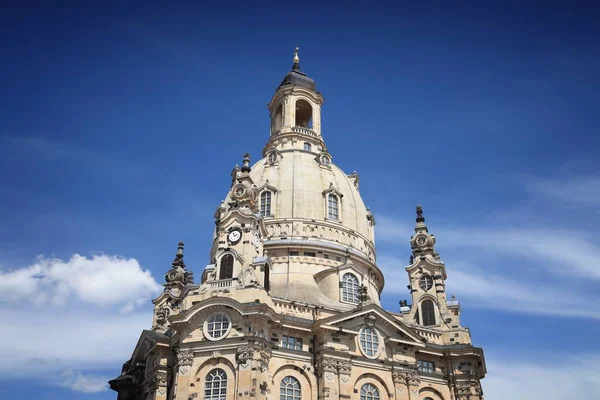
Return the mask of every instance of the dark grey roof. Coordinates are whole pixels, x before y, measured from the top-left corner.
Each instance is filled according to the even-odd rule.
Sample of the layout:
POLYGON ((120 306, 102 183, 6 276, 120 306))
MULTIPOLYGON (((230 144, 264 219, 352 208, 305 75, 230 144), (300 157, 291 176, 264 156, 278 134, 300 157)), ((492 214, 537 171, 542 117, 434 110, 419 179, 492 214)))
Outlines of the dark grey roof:
POLYGON ((316 85, 314 80, 306 75, 304 72, 300 71, 299 64, 295 63, 293 67, 292 71, 288 72, 280 84, 277 89, 284 85, 291 84, 308 88, 312 90, 316 90, 316 85))

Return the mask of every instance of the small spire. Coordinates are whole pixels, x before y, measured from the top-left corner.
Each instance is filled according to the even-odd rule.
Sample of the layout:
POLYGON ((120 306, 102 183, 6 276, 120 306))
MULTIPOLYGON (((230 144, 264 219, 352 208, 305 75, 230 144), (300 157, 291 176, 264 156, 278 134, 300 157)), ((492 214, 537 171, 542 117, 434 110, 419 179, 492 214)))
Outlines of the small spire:
POLYGON ((416 221, 418 223, 424 223, 425 221, 425 219, 423 215, 423 209, 421 205, 417 205, 416 208, 416 212, 417 216, 416 221))
POLYGON ((243 164, 241 170, 243 172, 249 172, 251 171, 250 164, 250 155, 249 153, 245 153, 243 156, 243 164))
POLYGON ((183 241, 179 241, 178 243, 178 247, 175 258, 172 264, 174 267, 181 266, 179 267, 185 268, 185 264, 183 259, 184 255, 183 251, 184 247, 184 243, 183 241))
POLYGON ((293 70, 298 70, 300 69, 299 62, 299 57, 298 55, 299 47, 296 47, 295 49, 293 62, 294 62, 293 66, 293 70))

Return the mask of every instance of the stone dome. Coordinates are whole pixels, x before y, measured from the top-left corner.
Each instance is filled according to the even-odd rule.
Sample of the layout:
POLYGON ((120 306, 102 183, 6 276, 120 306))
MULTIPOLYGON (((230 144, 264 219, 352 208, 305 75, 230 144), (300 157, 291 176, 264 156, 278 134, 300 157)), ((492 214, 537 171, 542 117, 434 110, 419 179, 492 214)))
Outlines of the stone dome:
POLYGON ((364 254, 365 258, 374 260, 374 235, 371 216, 362 199, 358 189, 358 177, 355 173, 349 176, 333 163, 324 164, 320 162, 320 155, 309 151, 293 149, 275 152, 255 163, 249 175, 261 194, 265 190, 272 191, 271 214, 266 216, 265 220, 270 236, 301 236, 350 246, 364 254), (328 209, 327 196, 330 192, 339 198, 339 216, 337 220, 328 218, 328 209), (289 232, 277 231, 276 225, 286 221, 303 222, 289 232))

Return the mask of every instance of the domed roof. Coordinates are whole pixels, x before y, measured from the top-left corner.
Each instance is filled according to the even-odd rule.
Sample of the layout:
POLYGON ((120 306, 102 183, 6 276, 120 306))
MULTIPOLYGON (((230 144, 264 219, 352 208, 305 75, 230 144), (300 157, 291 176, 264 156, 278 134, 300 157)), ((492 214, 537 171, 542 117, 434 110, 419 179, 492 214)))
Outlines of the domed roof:
POLYGON ((340 197, 339 219, 333 223, 356 233, 373 244, 373 230, 369 223, 368 218, 369 213, 353 180, 346 175, 340 168, 331 163, 327 167, 319 163, 317 154, 306 151, 284 151, 278 154, 277 163, 271 164, 264 158, 259 161, 252 167, 250 175, 255 185, 260 189, 268 188, 275 191, 275 200, 272 208, 273 220, 284 219, 302 219, 310 221, 325 221, 327 214, 326 194, 332 192, 340 197))
MULTIPOLYGON (((298 69, 293 69, 292 71, 288 72, 278 87, 277 90, 284 85, 291 84, 308 88, 312 90, 316 90, 316 85, 314 80, 298 69)), ((296 65, 294 63, 294 68, 296 65)))
POLYGON ((304 72, 300 71, 298 52, 299 48, 296 46, 294 57, 294 63, 292 69, 292 71, 288 72, 278 87, 276 91, 282 86, 285 85, 290 84, 307 88, 316 91, 316 85, 314 80, 306 75, 304 72))

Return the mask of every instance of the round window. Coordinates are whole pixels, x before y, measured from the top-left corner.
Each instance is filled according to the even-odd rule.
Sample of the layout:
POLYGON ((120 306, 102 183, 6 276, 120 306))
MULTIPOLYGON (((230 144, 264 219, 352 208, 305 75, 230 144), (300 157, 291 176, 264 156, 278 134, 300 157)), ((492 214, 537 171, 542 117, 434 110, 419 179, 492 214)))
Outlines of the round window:
POLYGON ((420 278, 419 283, 421 289, 426 291, 431 289, 433 286, 433 281, 432 277, 428 275, 425 275, 420 278))
POLYGON ((228 315, 224 313, 216 313, 218 314, 213 314, 205 320, 203 330, 206 337, 210 340, 218 340, 224 337, 228 334, 231 327, 231 321, 228 315))
POLYGON ((360 344, 360 348, 364 355, 370 358, 374 358, 378 355, 379 351, 379 336, 376 330, 368 326, 366 326, 361 329, 359 334, 360 344))
POLYGON ((325 155, 324 155, 322 156, 321 157, 321 162, 322 164, 327 166, 330 165, 331 161, 329 157, 325 155))
POLYGON ((277 160, 277 153, 274 151, 268 154, 268 162, 272 164, 276 162, 277 160))

